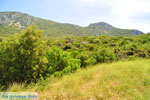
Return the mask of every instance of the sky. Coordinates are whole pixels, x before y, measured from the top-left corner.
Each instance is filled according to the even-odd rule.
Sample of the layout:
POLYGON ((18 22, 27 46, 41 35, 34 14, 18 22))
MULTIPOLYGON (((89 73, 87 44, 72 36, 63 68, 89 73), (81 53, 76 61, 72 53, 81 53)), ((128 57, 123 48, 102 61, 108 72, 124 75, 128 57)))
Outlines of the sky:
POLYGON ((142 31, 146 33, 150 31, 150 4, 150 0, 0 0, 0 12, 9 11, 16 11, 30 14, 30 15, 38 17, 45 19, 47 19, 62 23, 67 23, 74 24, 82 26, 87 26, 91 23, 100 22, 106 22, 116 27, 126 29, 137 29, 142 31))

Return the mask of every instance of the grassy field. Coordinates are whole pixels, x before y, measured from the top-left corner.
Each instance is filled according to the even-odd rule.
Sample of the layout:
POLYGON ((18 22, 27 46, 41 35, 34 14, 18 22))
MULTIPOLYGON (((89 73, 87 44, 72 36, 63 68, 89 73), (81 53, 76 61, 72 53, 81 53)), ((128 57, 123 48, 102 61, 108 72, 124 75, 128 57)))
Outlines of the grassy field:
POLYGON ((150 100, 150 60, 148 59, 138 59, 140 60, 128 61, 123 61, 106 64, 99 64, 94 66, 90 66, 85 69, 82 69, 74 73, 66 75, 60 78, 51 78, 46 80, 40 81, 36 84, 29 85, 26 89, 24 84, 18 84, 14 83, 7 91, 35 91, 39 93, 39 96, 40 100, 150 100))

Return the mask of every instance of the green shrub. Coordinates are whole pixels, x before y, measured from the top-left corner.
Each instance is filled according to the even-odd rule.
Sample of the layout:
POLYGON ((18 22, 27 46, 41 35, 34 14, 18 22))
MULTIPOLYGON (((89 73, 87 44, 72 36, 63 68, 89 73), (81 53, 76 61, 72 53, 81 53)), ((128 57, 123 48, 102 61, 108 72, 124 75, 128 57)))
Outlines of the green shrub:
POLYGON ((78 48, 80 47, 80 43, 76 41, 73 41, 72 45, 78 48))
POLYGON ((107 62, 115 60, 115 56, 114 52, 107 48, 101 48, 103 49, 99 49, 96 54, 97 58, 97 62, 107 62))
POLYGON ((77 56, 81 53, 80 52, 79 50, 72 50, 70 53, 70 54, 73 58, 77 58, 75 57, 77 56))
POLYGON ((25 82, 23 81, 29 82, 33 80, 35 81, 40 78, 45 76, 45 72, 47 69, 46 62, 47 64, 46 53, 46 46, 43 40, 41 39, 42 35, 42 31, 38 30, 37 31, 35 26, 30 26, 19 35, 17 36, 18 37, 14 36, 11 38, 0 43, 1 46, 0 51, 0 71, 1 75, 0 82, 0 86, 3 86, 4 89, 6 87, 13 82, 25 82))
POLYGON ((89 45, 88 51, 89 50, 90 51, 94 50, 94 45, 89 45))
POLYGON ((80 53, 79 56, 78 54, 76 58, 80 59, 81 63, 81 67, 84 67, 88 65, 86 61, 89 57, 89 55, 85 52, 80 53))
POLYGON ((95 56, 92 56, 90 57, 86 60, 85 61, 86 65, 94 65, 98 62, 97 61, 95 56))
POLYGON ((48 63, 47 62, 48 69, 48 73, 53 74, 55 74, 57 76, 59 71, 60 72, 62 73, 60 74, 65 74, 71 72, 73 72, 79 69, 80 67, 80 61, 79 59, 75 59, 72 57, 71 57, 69 53, 65 51, 62 51, 61 49, 54 47, 53 47, 48 51, 47 55, 48 63))
POLYGON ((96 54, 95 56, 93 52, 81 52, 80 54, 75 57, 81 60, 81 67, 85 67, 89 65, 93 65, 97 63, 96 58, 96 54))

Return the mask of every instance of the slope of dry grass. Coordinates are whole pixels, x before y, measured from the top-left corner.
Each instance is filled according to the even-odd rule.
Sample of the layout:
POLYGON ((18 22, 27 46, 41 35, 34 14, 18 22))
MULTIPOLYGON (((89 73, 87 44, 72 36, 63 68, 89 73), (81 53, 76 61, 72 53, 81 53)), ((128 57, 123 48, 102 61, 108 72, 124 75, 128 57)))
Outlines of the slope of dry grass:
POLYGON ((8 91, 35 91, 39 93, 39 98, 42 100, 149 100, 150 98, 150 60, 148 59, 138 59, 140 60, 131 61, 127 61, 123 62, 123 61, 111 63, 109 64, 100 64, 93 66, 89 66, 88 68, 84 69, 81 70, 71 74, 65 75, 61 78, 53 78, 46 80, 38 82, 40 83, 30 85, 29 87, 25 88, 24 85, 15 84, 10 87, 8 91))

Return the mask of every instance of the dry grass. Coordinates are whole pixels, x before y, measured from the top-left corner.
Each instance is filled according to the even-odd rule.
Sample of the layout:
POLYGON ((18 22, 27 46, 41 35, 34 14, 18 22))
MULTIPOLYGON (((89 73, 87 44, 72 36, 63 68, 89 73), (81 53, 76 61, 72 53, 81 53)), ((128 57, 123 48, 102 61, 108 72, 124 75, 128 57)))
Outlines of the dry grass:
MULTIPOLYGON (((53 78, 52 80, 44 81, 47 84, 41 88, 43 89, 39 89, 41 85, 35 85, 37 84, 29 86, 28 89, 22 91, 37 91, 39 94, 39 98, 42 100, 150 100, 150 60, 146 59, 138 59, 140 60, 131 61, 127 61, 123 62, 123 61, 119 62, 115 62, 111 64, 99 64, 95 66, 90 66, 87 68, 68 75, 65 75, 61 78, 53 78)), ((9 90, 14 90, 15 85, 14 87, 13 85, 9 90)))

